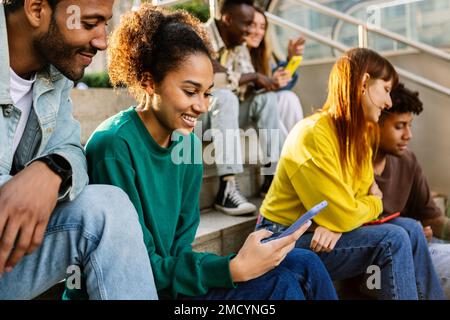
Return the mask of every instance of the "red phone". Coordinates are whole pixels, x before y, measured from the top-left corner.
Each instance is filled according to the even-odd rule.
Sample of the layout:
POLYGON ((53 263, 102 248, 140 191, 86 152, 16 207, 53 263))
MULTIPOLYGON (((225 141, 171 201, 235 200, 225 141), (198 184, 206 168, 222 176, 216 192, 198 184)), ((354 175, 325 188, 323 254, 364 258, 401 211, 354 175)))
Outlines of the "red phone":
POLYGON ((378 218, 364 224, 362 225, 364 226, 371 225, 375 225, 382 224, 399 216, 400 216, 401 213, 400 212, 397 212, 393 213, 385 213, 381 214, 378 218))

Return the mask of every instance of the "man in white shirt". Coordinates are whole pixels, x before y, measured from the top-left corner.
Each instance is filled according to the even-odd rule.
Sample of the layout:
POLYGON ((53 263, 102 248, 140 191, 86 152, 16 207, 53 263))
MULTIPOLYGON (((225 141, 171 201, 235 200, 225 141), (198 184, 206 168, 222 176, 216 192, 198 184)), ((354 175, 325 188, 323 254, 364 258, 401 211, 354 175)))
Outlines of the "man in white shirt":
POLYGON ((146 248, 136 212, 127 195, 119 188, 104 185, 88 186, 86 158, 80 142, 80 124, 73 119, 70 92, 74 81, 79 80, 97 51, 106 49, 106 23, 111 17, 114 0, 1 0, 0 5, 0 299, 32 299, 71 275, 81 283, 81 273, 86 276, 85 287, 90 299, 158 299, 146 248), (80 21, 79 25, 69 24, 74 19, 80 21))
POLYGON ((32 90, 33 84, 36 79, 36 73, 29 79, 24 79, 20 77, 10 67, 10 89, 11 97, 13 101, 17 108, 21 111, 21 115, 19 121, 15 134, 13 144, 13 152, 15 152, 24 132, 27 121, 31 110, 33 97, 32 90))

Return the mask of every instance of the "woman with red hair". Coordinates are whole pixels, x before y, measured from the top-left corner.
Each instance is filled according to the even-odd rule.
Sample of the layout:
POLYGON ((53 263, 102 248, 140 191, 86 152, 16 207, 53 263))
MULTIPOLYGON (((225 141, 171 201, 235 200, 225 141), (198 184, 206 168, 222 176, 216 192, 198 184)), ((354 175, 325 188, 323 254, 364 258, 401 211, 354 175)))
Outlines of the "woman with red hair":
POLYGON ((383 224, 364 226, 382 213, 382 194, 374 180, 372 161, 372 148, 378 144, 378 134, 375 126, 382 111, 392 106, 390 91, 397 85, 398 75, 389 61, 370 49, 356 48, 348 51, 336 61, 329 78, 328 97, 322 110, 298 123, 291 131, 285 143, 273 182, 260 210, 257 229, 266 228, 280 232, 319 202, 326 200, 329 205, 316 216, 309 232, 297 241, 297 247, 309 248, 319 254, 333 280, 341 280, 368 273, 377 272, 373 282, 368 283, 380 299, 443 299, 443 294, 427 248, 427 243, 420 225, 412 219, 400 217, 383 224))

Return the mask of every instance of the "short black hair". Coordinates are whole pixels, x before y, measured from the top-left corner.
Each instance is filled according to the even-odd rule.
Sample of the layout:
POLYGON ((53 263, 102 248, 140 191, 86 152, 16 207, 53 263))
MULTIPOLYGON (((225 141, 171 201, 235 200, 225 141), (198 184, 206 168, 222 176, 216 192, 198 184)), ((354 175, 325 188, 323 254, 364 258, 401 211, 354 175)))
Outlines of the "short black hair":
POLYGON ((252 0, 224 0, 221 7, 220 13, 222 14, 230 12, 230 11, 234 6, 245 5, 254 6, 254 1, 252 0))
POLYGON ((389 112, 401 113, 405 113, 410 112, 416 115, 420 114, 423 110, 423 103, 419 98, 419 94, 417 91, 413 91, 405 87, 404 83, 399 83, 399 85, 391 91, 392 106, 389 110, 389 112))
MULTIPOLYGON (((5 13, 7 14, 12 13, 16 11, 24 6, 24 0, 1 0, 1 1, 4 5, 5 13)), ((56 9, 55 8, 59 0, 47 0, 47 1, 52 9, 56 9)))

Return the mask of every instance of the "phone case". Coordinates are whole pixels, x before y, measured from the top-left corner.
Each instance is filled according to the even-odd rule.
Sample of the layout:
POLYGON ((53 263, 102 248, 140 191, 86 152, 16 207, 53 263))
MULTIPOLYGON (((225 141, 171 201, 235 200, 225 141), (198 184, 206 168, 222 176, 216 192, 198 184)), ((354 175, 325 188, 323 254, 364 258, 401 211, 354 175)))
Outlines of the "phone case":
POLYGON ((269 241, 282 238, 291 234, 297 230, 305 223, 309 220, 310 220, 326 207, 328 205, 327 201, 322 201, 304 214, 299 218, 290 226, 280 234, 278 236, 268 239, 263 239, 262 243, 269 241))
POLYGON ((299 66, 303 58, 302 56, 293 56, 289 61, 287 65, 285 66, 285 70, 290 72, 291 77, 293 76, 296 70, 299 66))
POLYGON ((373 225, 382 224, 399 216, 400 216, 400 212, 397 212, 395 213, 383 216, 374 220, 364 224, 364 226, 371 225, 373 225))

